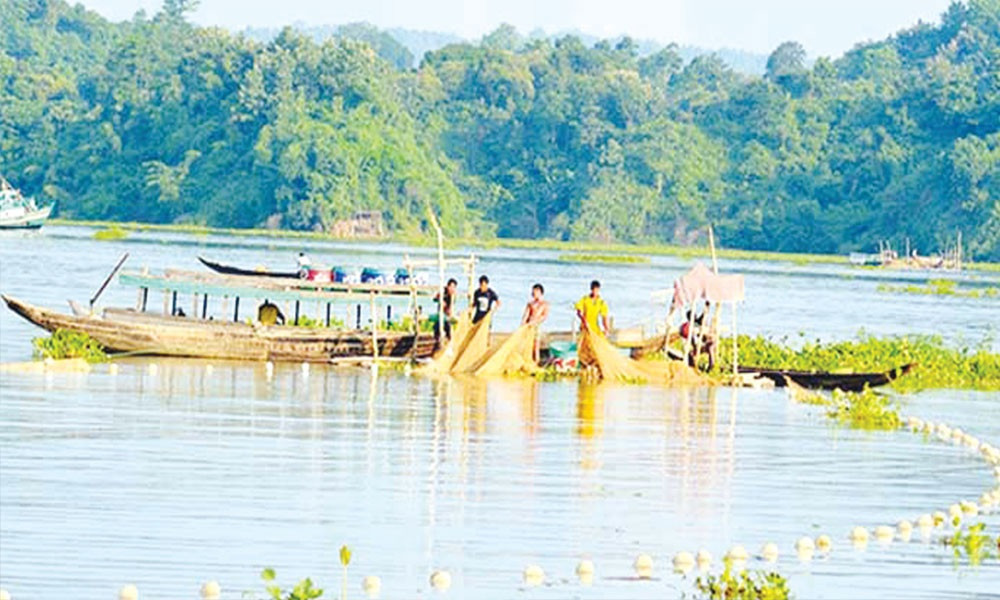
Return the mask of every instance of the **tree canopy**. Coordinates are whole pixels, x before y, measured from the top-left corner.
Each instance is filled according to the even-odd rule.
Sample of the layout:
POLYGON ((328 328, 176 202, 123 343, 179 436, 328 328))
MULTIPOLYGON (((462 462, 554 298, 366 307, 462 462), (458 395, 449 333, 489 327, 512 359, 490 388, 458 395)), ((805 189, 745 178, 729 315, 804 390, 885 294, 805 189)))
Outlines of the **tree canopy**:
POLYGON ((692 243, 705 224, 714 223, 721 242, 731 247, 839 253, 906 237, 922 252, 938 250, 960 231, 976 257, 1000 260, 1000 1, 978 0, 952 4, 937 24, 919 24, 887 39, 857 46, 838 59, 820 58, 810 65, 799 42, 785 42, 771 54, 764 77, 740 74, 711 54, 685 61, 674 46, 642 56, 630 38, 586 44, 574 35, 552 40, 522 35, 506 24, 476 43, 456 43, 428 53, 415 70, 410 53, 387 33, 362 23, 343 27, 322 42, 288 28, 267 43, 186 22, 194 0, 166 0, 160 13, 116 24, 61 0, 0 0, 0 170, 27 193, 57 202, 60 216, 323 230, 358 211, 381 211, 391 231, 425 232, 428 207, 439 215, 449 235, 692 243))

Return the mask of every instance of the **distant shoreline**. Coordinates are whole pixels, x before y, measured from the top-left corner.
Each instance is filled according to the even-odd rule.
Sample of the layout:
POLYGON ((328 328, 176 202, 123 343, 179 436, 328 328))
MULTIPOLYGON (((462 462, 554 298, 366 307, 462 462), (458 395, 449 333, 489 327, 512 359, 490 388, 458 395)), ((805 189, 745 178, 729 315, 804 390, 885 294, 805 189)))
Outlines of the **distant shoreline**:
MULTIPOLYGON (((98 229, 116 227, 129 231, 158 231, 180 233, 242 237, 266 237, 278 239, 297 239, 359 243, 386 242, 400 243, 421 247, 433 247, 436 243, 433 237, 421 236, 391 235, 383 238, 338 238, 322 232, 300 231, 283 229, 223 228, 198 225, 160 224, 98 220, 77 220, 54 218, 47 221, 51 225, 82 227, 98 229)), ((667 244, 638 244, 567 241, 543 239, 494 238, 489 240, 475 239, 445 239, 445 248, 452 249, 464 247, 484 249, 541 249, 578 252, 599 252, 605 254, 673 256, 684 258, 711 258, 710 248, 700 246, 686 247, 667 244)), ((754 260, 797 263, 802 264, 849 264, 848 255, 795 253, 770 251, 718 248, 717 253, 718 258, 738 260, 754 260)), ((969 262, 965 269, 1000 273, 1000 263, 969 262)))

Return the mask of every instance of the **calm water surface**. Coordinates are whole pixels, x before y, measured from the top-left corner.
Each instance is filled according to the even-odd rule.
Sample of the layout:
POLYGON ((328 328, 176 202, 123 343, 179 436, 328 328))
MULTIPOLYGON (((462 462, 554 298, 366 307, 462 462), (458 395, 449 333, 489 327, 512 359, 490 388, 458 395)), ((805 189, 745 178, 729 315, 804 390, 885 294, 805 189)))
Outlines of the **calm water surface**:
MULTIPOLYGON (((781 548, 779 566, 799 598, 996 598, 1000 568, 995 560, 976 568, 958 564, 936 538, 852 550, 846 536, 852 526, 890 524, 978 496, 997 482, 977 454, 907 433, 866 433, 833 428, 817 408, 792 403, 782 392, 500 381, 435 381, 393 373, 279 365, 269 380, 261 364, 130 358, 113 377, 103 366, 86 375, 0 375, 0 583, 17 598, 107 600, 123 582, 136 582, 143 598, 195 598, 200 581, 218 578, 229 600, 261 587, 256 578, 261 567, 274 566, 283 584, 308 575, 336 594, 340 579, 336 550, 345 543, 354 550, 349 593, 360 598, 360 577, 379 574, 385 598, 431 597, 426 575, 438 567, 452 571, 454 598, 673 598, 690 591, 690 581, 668 572, 673 553, 705 548, 718 558, 734 542, 754 551, 770 540, 781 548), (802 564, 793 555, 798 536, 830 534, 836 544, 830 557, 802 564), (632 559, 641 551, 656 559, 656 580, 630 581, 632 559), (533 562, 546 569, 549 586, 523 590, 520 571, 533 562), (596 562, 597 578, 590 587, 577 584, 572 570, 582 556, 596 562)), ((998 314, 996 301, 877 294, 880 275, 840 268, 741 262, 722 265, 748 273, 748 300, 740 314, 740 330, 779 336, 848 339, 861 328, 878 333, 942 332, 951 340, 981 341, 998 314)), ((87 229, 53 228, 42 235, 0 238, 0 291, 57 308, 68 298, 86 301, 120 253, 129 250, 133 266, 198 268, 193 257, 200 254, 239 264, 285 267, 298 247, 265 239, 249 248, 247 240, 150 234, 114 244, 90 241, 87 229)), ((520 314, 521 295, 536 278, 545 283, 556 308, 553 327, 569 321, 567 306, 594 276, 601 279, 619 324, 639 321, 650 313, 649 292, 667 285, 691 263, 663 257, 640 268, 561 264, 549 253, 500 251, 486 255, 483 264, 504 301, 499 328, 511 328, 520 314)), ((1000 443, 1000 400, 995 393, 933 391, 901 398, 904 412, 960 426, 981 438, 1000 443)), ((317 261, 394 266, 405 248, 307 244, 317 261)), ((35 330, 5 310, 0 315, 0 359, 26 360, 35 330)), ((104 302, 130 306, 136 293, 112 286, 104 302)), ((998 535, 1000 514, 982 519, 998 535)))

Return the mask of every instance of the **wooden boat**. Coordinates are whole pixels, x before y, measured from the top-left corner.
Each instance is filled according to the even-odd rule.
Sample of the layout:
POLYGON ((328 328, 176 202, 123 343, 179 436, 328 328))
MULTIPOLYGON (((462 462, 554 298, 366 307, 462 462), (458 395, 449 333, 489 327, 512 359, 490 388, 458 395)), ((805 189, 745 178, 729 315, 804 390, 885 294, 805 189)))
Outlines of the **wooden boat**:
POLYGON ((739 372, 759 375, 772 381, 778 387, 784 387, 790 381, 804 388, 829 390, 836 389, 855 392, 860 391, 867 387, 875 387, 885 385, 909 372, 915 365, 909 364, 885 372, 875 373, 843 373, 813 372, 790 370, 770 369, 754 367, 739 367, 739 372))
POLYGON ((217 273, 225 275, 242 276, 267 277, 274 278, 299 279, 301 274, 297 271, 285 272, 273 272, 265 270, 253 270, 236 267, 215 262, 199 256, 198 260, 204 265, 217 273))
POLYGON ((69 315, 38 307, 9 296, 1 296, 9 308, 30 322, 50 332, 62 329, 86 333, 112 352, 130 352, 154 355, 265 361, 328 362, 351 357, 371 357, 376 343, 379 357, 428 357, 434 352, 436 342, 433 334, 379 331, 375 337, 367 330, 343 331, 319 327, 269 326, 239 322, 157 315, 131 309, 105 309, 100 315, 80 314, 69 315))

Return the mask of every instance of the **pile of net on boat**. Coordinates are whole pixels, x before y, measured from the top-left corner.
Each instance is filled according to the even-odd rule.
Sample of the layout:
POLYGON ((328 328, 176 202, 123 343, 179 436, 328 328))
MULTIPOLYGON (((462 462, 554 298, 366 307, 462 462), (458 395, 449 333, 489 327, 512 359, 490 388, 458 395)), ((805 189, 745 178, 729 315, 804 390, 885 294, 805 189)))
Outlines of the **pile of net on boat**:
MULTIPOLYGON (((530 375, 540 370, 534 358, 538 329, 536 325, 523 325, 501 343, 494 346, 489 346, 491 318, 489 314, 477 323, 472 325, 466 312, 459 319, 453 331, 452 340, 437 357, 424 368, 424 372, 441 375, 467 374, 482 377, 520 375, 530 375)), ((669 361, 640 361, 624 356, 605 336, 584 330, 581 334, 578 347, 579 363, 584 368, 583 376, 625 382, 674 383, 697 383, 702 379, 695 371, 680 363, 669 361)))

